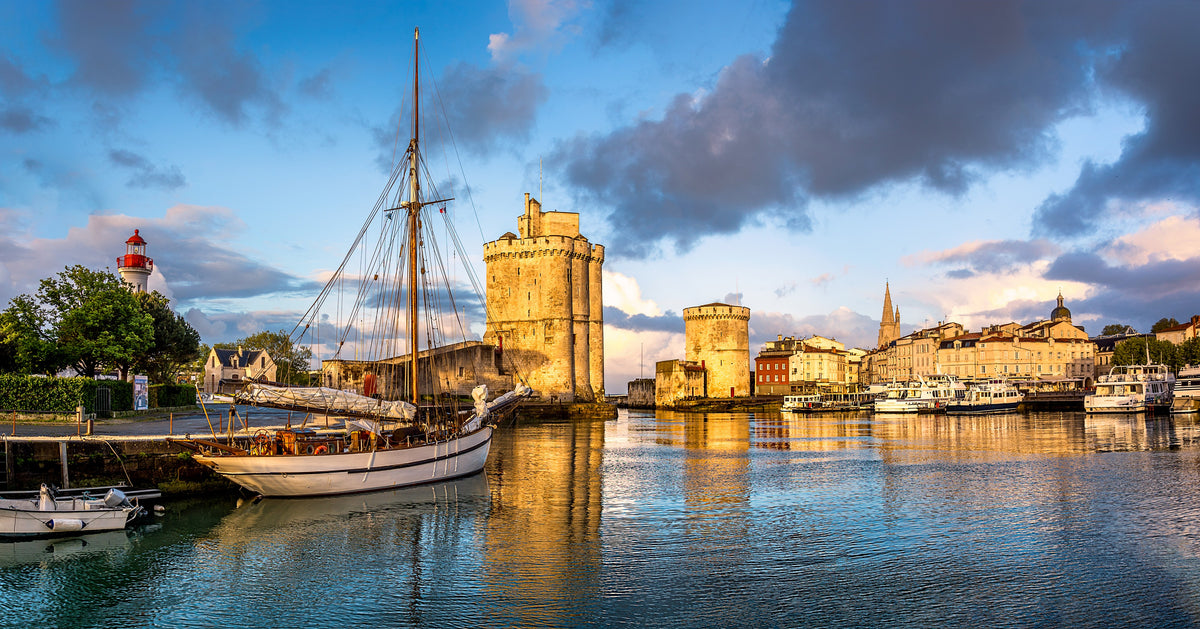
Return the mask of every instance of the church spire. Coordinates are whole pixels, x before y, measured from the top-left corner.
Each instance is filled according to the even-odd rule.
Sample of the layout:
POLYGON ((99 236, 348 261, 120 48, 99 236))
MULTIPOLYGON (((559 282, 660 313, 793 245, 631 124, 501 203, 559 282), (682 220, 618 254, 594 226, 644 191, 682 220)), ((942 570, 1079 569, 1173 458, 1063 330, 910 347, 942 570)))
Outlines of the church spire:
POLYGON ((885 282, 885 292, 882 317, 879 330, 878 341, 878 347, 885 347, 900 336, 899 311, 898 306, 894 307, 893 306, 890 294, 890 284, 885 282))
POLYGON ((886 325, 895 321, 892 311, 893 308, 890 293, 890 287, 889 283, 885 282, 885 295, 883 304, 882 323, 886 325))

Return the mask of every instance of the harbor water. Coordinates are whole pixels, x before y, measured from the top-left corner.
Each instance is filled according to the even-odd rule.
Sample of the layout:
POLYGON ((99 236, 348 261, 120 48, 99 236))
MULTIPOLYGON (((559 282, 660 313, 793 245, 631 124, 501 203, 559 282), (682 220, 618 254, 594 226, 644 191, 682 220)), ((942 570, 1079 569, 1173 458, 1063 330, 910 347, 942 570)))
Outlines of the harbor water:
POLYGON ((518 420, 498 431, 484 475, 398 491, 329 498, 249 501, 225 496, 169 503, 165 513, 128 531, 66 539, 0 543, 0 627, 591 627, 595 626, 752 627, 852 626, 857 627, 1179 627, 1200 625, 1200 427, 1196 417, 1088 416, 1078 412, 970 417, 839 414, 803 416, 772 413, 705 414, 622 411, 617 420, 535 423, 518 420))

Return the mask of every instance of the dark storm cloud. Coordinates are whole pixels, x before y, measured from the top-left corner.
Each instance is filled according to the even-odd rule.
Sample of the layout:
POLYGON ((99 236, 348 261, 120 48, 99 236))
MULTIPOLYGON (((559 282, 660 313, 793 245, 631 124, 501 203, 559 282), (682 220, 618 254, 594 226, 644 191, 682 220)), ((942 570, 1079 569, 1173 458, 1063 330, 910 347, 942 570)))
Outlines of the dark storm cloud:
POLYGON ((615 307, 607 306, 604 309, 604 321, 605 325, 637 332, 655 331, 659 332, 684 333, 684 322, 681 315, 671 312, 656 316, 640 314, 631 315, 615 307))
POLYGON ((1132 6, 1125 19, 1129 29, 1116 43, 1114 52, 1097 65, 1097 79, 1105 85, 1121 92, 1144 108, 1145 129, 1125 141, 1121 155, 1114 164, 1085 163, 1073 188, 1049 198, 1036 209, 1034 230, 1064 236, 1086 234, 1100 225, 1113 205, 1168 198, 1200 203, 1200 118, 1196 114, 1200 109, 1200 39, 1194 34, 1200 21, 1200 4, 1179 2, 1132 6))
POLYGON ((1089 43, 1106 46, 1119 3, 1004 3, 936 1, 862 4, 832 0, 798 3, 791 9, 766 60, 745 56, 724 68, 711 92, 699 98, 679 94, 659 119, 642 121, 606 135, 581 136, 560 144, 551 163, 558 163, 583 200, 613 208, 609 223, 622 226, 623 239, 609 250, 624 255, 646 255, 665 242, 687 249, 706 234, 733 232, 767 214, 796 230, 810 226, 807 199, 846 200, 891 183, 913 181, 949 195, 961 194, 979 178, 1000 169, 1030 169, 1043 162, 1054 150, 1053 124, 1088 110, 1094 97, 1089 43))
POLYGON ((131 187, 144 188, 159 188, 167 190, 173 190, 186 185, 186 180, 177 166, 158 167, 142 156, 127 150, 112 150, 109 154, 110 160, 115 164, 129 169, 133 172, 126 184, 131 187))

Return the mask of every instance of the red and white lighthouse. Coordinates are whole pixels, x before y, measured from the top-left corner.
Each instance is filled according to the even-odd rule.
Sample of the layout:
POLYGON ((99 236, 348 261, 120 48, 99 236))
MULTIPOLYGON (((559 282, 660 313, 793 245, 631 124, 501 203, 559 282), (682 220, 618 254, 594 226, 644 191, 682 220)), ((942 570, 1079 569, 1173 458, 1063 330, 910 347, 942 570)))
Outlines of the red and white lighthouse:
POLYGON ((146 247, 146 242, 139 234, 139 230, 135 229, 134 233, 126 242, 126 254, 117 258, 118 271, 122 279, 132 285, 134 292, 147 292, 148 279, 153 269, 153 260, 145 255, 146 247))

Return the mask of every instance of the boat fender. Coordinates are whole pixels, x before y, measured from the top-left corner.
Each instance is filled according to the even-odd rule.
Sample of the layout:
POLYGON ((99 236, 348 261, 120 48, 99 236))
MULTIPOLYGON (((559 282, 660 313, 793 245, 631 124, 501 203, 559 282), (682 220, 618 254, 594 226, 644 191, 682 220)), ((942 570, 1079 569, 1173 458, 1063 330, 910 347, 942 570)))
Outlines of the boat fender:
POLYGON ((46 522, 46 526, 52 530, 65 532, 68 531, 78 531, 84 529, 85 523, 79 519, 52 519, 46 522))
POLYGON ((328 453, 328 448, 324 445, 319 445, 321 446, 316 447, 313 453, 319 455, 328 453))

